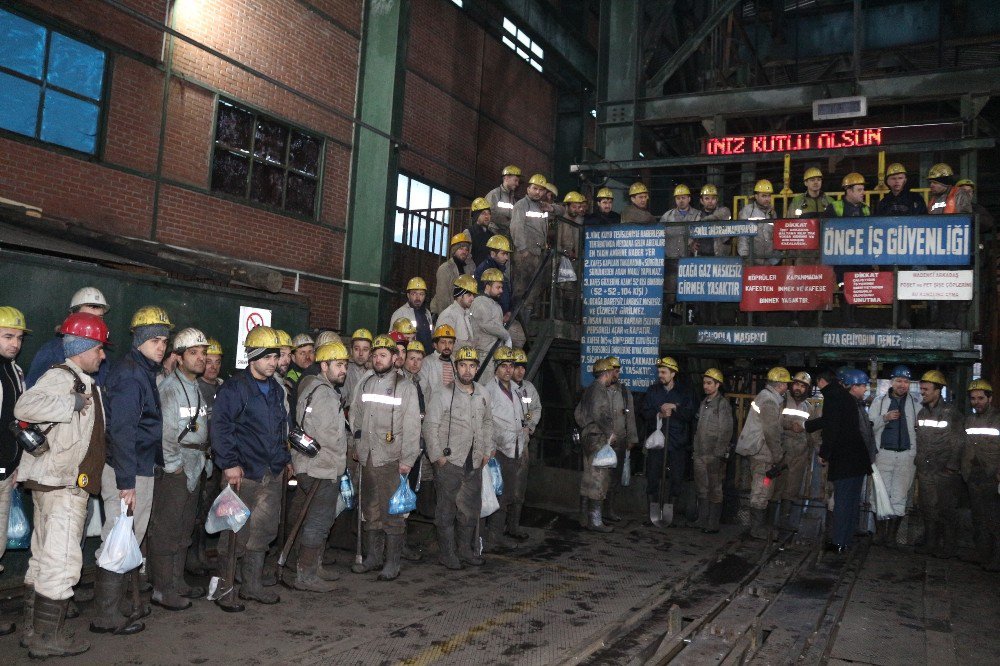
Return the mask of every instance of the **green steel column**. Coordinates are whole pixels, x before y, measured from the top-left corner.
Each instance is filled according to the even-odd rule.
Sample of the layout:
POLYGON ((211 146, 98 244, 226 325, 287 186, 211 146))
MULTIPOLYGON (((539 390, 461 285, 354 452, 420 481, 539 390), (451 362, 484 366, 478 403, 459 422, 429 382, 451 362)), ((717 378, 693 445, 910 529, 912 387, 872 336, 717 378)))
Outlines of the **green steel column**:
MULTIPOLYGON (((393 254, 393 237, 398 166, 397 144, 388 137, 401 135, 406 56, 409 31, 410 0, 365 0, 357 94, 356 115, 362 122, 354 127, 349 207, 349 217, 345 271, 347 279, 384 285, 391 270, 393 254)), ((381 326, 388 304, 386 291, 367 287, 345 287, 342 317, 344 331, 351 331, 359 327, 375 328, 381 326)))
POLYGON ((636 100, 638 80, 638 56, 639 24, 643 4, 634 0, 602 0, 600 8, 598 111, 599 124, 597 149, 607 160, 629 160, 637 158, 638 133, 636 123, 636 100))

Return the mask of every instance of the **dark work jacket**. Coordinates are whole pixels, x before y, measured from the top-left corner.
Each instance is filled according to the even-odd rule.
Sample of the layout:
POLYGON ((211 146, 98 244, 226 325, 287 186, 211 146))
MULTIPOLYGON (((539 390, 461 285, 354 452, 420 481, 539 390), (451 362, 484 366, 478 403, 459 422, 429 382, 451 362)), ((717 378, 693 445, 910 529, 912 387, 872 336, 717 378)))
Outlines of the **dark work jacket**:
POLYGON ((506 267, 501 265, 495 260, 491 256, 487 256, 486 260, 478 264, 474 272, 480 292, 483 293, 483 284, 481 281, 481 277, 484 271, 490 268, 496 268, 504 274, 503 290, 498 300, 504 314, 510 313, 512 306, 512 293, 511 284, 506 267))
POLYGON ((288 432, 288 416, 284 404, 284 390, 273 377, 267 379, 270 390, 265 397, 248 369, 239 372, 221 386, 216 396, 210 423, 210 436, 215 464, 223 470, 238 466, 242 467, 246 478, 259 482, 267 472, 277 475, 291 459, 286 443, 288 432))
POLYGON ((109 372, 104 393, 106 406, 107 462, 115 471, 118 490, 134 489, 137 476, 150 477, 154 476, 154 466, 163 466, 162 445, 162 416, 156 377, 162 366, 145 357, 138 349, 132 348, 124 357, 113 364, 109 372))
POLYGON ((923 197, 905 188, 898 196, 889 192, 877 203, 873 213, 877 216, 927 215, 927 208, 923 197))
MULTIPOLYGON (((829 383, 821 391, 823 395, 822 416, 805 421, 805 430, 810 433, 822 430, 822 439, 819 454, 828 464, 828 479, 832 481, 866 475, 871 472, 871 459, 866 441, 862 434, 859 413, 858 402, 840 383, 829 383)), ((870 442, 874 444, 874 434, 870 442)))
MULTIPOLYGON (((63 363, 66 359, 63 347, 63 340, 61 336, 57 336, 42 345, 34 357, 25 378, 26 387, 31 388, 38 380, 46 372, 54 365, 63 363)), ((110 363, 106 358, 101 362, 98 372, 92 375, 100 388, 106 386, 110 363)))
POLYGON ((690 427, 695 416, 696 408, 694 400, 690 392, 675 382, 673 388, 668 391, 662 383, 657 380, 647 389, 640 408, 640 414, 651 432, 656 426, 656 418, 660 408, 663 404, 670 403, 678 404, 677 408, 669 419, 668 430, 665 434, 668 440, 667 448, 675 450, 685 448, 688 444, 690 427))
MULTIPOLYGON (((477 224, 473 224, 467 229, 472 239, 472 246, 471 251, 473 262, 477 266, 486 260, 490 258, 490 249, 486 245, 490 238, 495 234, 488 226, 484 226, 477 224)), ((460 274, 464 273, 463 267, 459 265, 459 270, 460 274)))
POLYGON ((618 212, 612 211, 609 214, 605 215, 598 210, 585 216, 584 221, 585 226, 605 225, 612 224, 617 224, 621 222, 621 216, 618 212))

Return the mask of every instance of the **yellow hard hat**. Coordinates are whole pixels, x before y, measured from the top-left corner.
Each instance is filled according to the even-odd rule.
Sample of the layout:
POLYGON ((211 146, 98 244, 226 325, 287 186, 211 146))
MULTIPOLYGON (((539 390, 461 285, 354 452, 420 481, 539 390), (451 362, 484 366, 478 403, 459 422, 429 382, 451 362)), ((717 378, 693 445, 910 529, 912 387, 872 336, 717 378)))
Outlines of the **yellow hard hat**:
POLYGON ((339 341, 325 343, 317 349, 315 355, 315 362, 344 361, 349 360, 349 355, 345 346, 339 341))
POLYGON ((485 246, 489 249, 498 251, 511 252, 511 248, 509 239, 506 236, 499 234, 490 237, 485 246))
POLYGON ((413 277, 407 283, 405 291, 418 290, 427 290, 427 285, 423 278, 419 277, 413 277))
POLYGON ((411 335, 416 333, 416 329, 414 324, 408 317, 401 317, 393 322, 391 330, 406 335, 411 335))
POLYGON ((592 366, 592 372, 595 376, 607 371, 613 370, 611 363, 607 358, 603 358, 595 361, 592 366))
POLYGON ((208 340, 207 355, 223 356, 223 349, 220 342, 217 339, 209 337, 208 340))
POLYGON ((967 185, 975 188, 975 184, 973 180, 967 178, 963 178, 956 182, 956 186, 960 186, 967 185))
POLYGON ((554 197, 558 197, 559 193, 557 187, 553 183, 549 182, 545 182, 542 186, 550 192, 551 192, 554 197))
POLYGON ((631 197, 636 195, 646 193, 647 195, 649 191, 645 184, 641 182, 634 182, 629 188, 628 194, 630 198, 631 197))
POLYGON ((454 355, 454 360, 456 364, 461 361, 471 361, 479 364, 479 356, 477 350, 470 346, 462 346, 454 355))
POLYGON ((493 356, 493 361, 498 364, 506 362, 514 363, 514 356, 512 348, 507 346, 498 347, 493 356))
POLYGON ((942 178, 950 177, 954 175, 953 169, 947 163, 937 163, 929 169, 927 178, 930 180, 934 180, 942 178))
POLYGON ((889 165, 886 170, 885 175, 887 177, 898 174, 906 174, 906 168, 902 164, 897 162, 889 165))
POLYGON ((373 335, 368 329, 360 328, 355 330, 351 337, 352 342, 355 340, 366 340, 373 343, 373 335))
POLYGON ((504 282, 504 275, 498 268, 488 268, 482 273, 481 280, 483 283, 500 282, 504 282))
POLYGON ((513 357, 513 361, 515 365, 526 365, 528 362, 528 358, 526 352, 521 348, 513 348, 512 353, 513 357))
POLYGON ((529 185, 534 185, 542 187, 546 185, 547 181, 545 177, 541 174, 536 173, 530 177, 528 181, 529 185))
POLYGON ((724 376, 720 369, 714 368, 710 368, 703 373, 703 376, 711 379, 721 384, 724 383, 724 376))
POLYGON ((610 363, 613 369, 621 369, 621 363, 618 357, 614 356, 610 356, 606 358, 610 363))
POLYGON ((521 169, 514 165, 508 165, 503 168, 502 175, 505 176, 509 175, 518 176, 522 175, 521 169))
POLYGON ((812 178, 823 178, 823 173, 819 168, 813 167, 809 167, 804 173, 803 178, 803 182, 810 180, 812 178))
POLYGON ((992 393, 993 390, 991 384, 987 380, 980 378, 981 379, 976 379, 970 382, 967 388, 967 391, 980 390, 987 392, 992 393))
POLYGON ((761 179, 756 182, 754 189, 754 193, 773 194, 773 186, 770 180, 765 179, 761 179))
POLYGON ((938 370, 929 370, 922 375, 920 381, 923 382, 928 382, 937 384, 941 386, 947 386, 947 381, 943 373, 938 370))
POLYGON ((275 329, 275 332, 278 338, 278 347, 286 347, 293 348, 293 343, 290 334, 283 330, 275 329))
POLYGON ((466 274, 461 275, 454 281, 453 286, 473 294, 478 294, 478 288, 476 280, 473 276, 466 274))
POLYGON ((812 378, 809 373, 804 371, 800 371, 793 376, 792 381, 795 383, 800 383, 812 387, 812 378))
POLYGON ((398 351, 396 342, 392 338, 387 335, 379 335, 374 338, 372 346, 373 350, 380 349, 387 349, 395 353, 398 351))
POLYGON ((717 187, 713 184, 706 184, 702 186, 700 192, 700 196, 718 196, 718 192, 717 187))
POLYGON ((472 242, 471 236, 467 230, 463 230, 463 231, 457 234, 453 235, 450 241, 450 248, 460 244, 471 244, 472 242))
POLYGON ((792 381, 789 371, 783 367, 777 366, 770 369, 767 374, 767 381, 772 382, 781 382, 788 383, 792 381))
POLYGON ((601 187, 594 198, 598 200, 603 199, 614 199, 614 193, 612 189, 605 187, 601 187))
POLYGON ((586 199, 581 193, 574 191, 570 191, 565 195, 564 199, 564 203, 570 204, 575 203, 586 203, 586 199))
POLYGON ((268 326, 258 325, 251 329, 248 333, 244 342, 244 347, 249 349, 256 348, 275 348, 279 347, 279 338, 276 330, 268 326))
POLYGON ((674 197, 682 195, 686 195, 690 196, 691 193, 688 187, 684 184, 679 184, 674 188, 673 195, 674 197))
POLYGON ((473 213, 490 208, 489 202, 484 197, 478 197, 473 200, 470 207, 473 213))
POLYGON ((301 333, 292 338, 292 346, 296 349, 302 347, 311 345, 315 345, 315 341, 312 337, 305 333, 301 333))
POLYGON ((165 326, 169 329, 173 329, 174 327, 164 309, 157 306, 143 306, 136 311, 133 316, 130 325, 130 330, 134 331, 136 327, 153 325, 160 326, 165 326))
POLYGON ((435 341, 440 338, 447 338, 456 339, 456 333, 454 328, 447 324, 441 324, 433 330, 432 340, 435 341))
POLYGON ((842 187, 846 189, 846 188, 857 185, 865 185, 865 180, 863 175, 857 172, 852 172, 847 174, 846 174, 842 180, 842 187))
POLYGON ((21 311, 11 306, 2 306, 0 309, 0 328, 6 328, 20 330, 26 332, 31 332, 26 326, 26 319, 21 311))
POLYGON ((673 370, 675 373, 680 371, 679 365, 675 359, 668 356, 660 358, 657 362, 657 367, 664 367, 673 370))
POLYGON ((406 347, 406 352, 418 352, 423 355, 426 355, 426 351, 423 344, 417 340, 413 340, 408 343, 406 347))

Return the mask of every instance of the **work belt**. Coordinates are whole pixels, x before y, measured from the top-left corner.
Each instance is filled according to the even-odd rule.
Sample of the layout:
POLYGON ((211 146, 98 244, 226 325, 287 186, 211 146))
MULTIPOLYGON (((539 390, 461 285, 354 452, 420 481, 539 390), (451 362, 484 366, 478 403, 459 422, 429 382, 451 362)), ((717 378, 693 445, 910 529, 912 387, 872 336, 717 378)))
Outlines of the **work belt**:
POLYGON ((194 450, 198 450, 204 453, 208 452, 210 444, 206 442, 207 443, 201 444, 191 444, 181 443, 180 446, 182 448, 194 450))

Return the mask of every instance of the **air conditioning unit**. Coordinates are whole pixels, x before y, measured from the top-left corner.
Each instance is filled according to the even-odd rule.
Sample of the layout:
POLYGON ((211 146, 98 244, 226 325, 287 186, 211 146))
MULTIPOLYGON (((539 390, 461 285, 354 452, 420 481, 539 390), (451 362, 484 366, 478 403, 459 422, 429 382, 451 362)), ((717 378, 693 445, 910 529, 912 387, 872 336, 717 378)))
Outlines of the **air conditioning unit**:
POLYGON ((813 121, 823 121, 867 116, 867 98, 863 96, 845 97, 813 101, 813 121))

